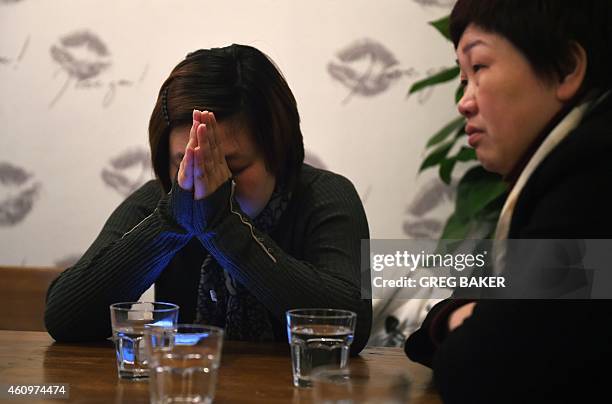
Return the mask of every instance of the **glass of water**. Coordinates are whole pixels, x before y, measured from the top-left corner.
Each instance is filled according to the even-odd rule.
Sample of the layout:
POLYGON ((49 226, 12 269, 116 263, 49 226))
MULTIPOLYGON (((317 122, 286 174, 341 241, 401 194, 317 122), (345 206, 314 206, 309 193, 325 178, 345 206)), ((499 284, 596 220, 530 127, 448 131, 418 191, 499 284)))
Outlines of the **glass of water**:
POLYGON ((197 324, 178 324, 174 331, 164 327, 148 326, 145 330, 145 335, 149 357, 149 380, 150 402, 154 404, 161 403, 212 403, 214 398, 222 349, 224 332, 221 328, 197 324))
POLYGON ((145 326, 152 325, 172 329, 177 325, 179 307, 175 304, 159 302, 123 302, 110 305, 112 332, 116 350, 118 373, 119 378, 134 380, 148 378, 147 355, 145 346, 144 335, 145 326))
POLYGON ((333 366, 341 369, 347 366, 349 358, 349 349, 353 339, 357 317, 355 313, 347 310, 329 309, 297 309, 287 311, 287 325, 289 341, 291 348, 293 375, 293 384, 297 387, 312 387, 311 373, 314 368, 322 366, 333 366))

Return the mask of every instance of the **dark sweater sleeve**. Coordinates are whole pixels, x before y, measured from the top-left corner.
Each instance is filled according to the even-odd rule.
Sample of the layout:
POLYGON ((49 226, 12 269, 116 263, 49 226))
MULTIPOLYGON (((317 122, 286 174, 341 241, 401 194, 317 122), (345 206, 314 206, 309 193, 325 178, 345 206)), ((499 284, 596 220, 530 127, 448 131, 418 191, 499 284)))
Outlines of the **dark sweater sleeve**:
POLYGON ((51 285, 47 294, 45 324, 50 335, 58 341, 81 341, 103 339, 111 335, 109 304, 121 301, 135 301, 151 286, 172 258, 193 237, 173 220, 171 197, 162 193, 158 183, 152 180, 127 198, 110 216, 97 238, 78 262, 72 267, 63 272, 51 285))
POLYGON ((220 204, 224 207, 213 216, 202 220, 208 225, 198 236, 203 245, 227 271, 250 290, 253 294, 281 323, 285 323, 285 311, 295 308, 341 308, 357 312, 357 327, 352 348, 353 354, 361 351, 367 342, 371 325, 371 300, 361 299, 360 239, 369 239, 369 232, 366 217, 359 196, 351 183, 341 176, 324 172, 300 195, 303 219, 308 223, 302 237, 304 255, 302 259, 297 259, 281 249, 270 236, 258 230, 240 208, 233 197, 233 191, 228 183, 210 198, 204 199, 198 208, 203 212, 215 212, 207 204, 220 204))
POLYGON ((448 333, 448 321, 451 314, 460 307, 474 300, 449 298, 438 303, 429 311, 420 328, 410 335, 407 339, 404 348, 407 355, 411 360, 424 364, 425 366, 432 367, 434 355, 437 351, 438 347, 444 340, 448 333))

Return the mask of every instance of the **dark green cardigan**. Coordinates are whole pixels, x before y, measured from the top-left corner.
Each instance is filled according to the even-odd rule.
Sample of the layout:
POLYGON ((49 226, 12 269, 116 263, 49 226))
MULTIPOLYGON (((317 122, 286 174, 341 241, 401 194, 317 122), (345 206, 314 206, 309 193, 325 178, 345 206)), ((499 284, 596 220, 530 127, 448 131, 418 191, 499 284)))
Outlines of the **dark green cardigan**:
MULTIPOLYGON (((125 200, 111 215, 100 234, 76 265, 66 270, 49 288, 45 318, 47 328, 52 337, 59 341, 79 341, 103 339, 111 335, 109 305, 114 302, 135 300, 155 282, 156 300, 177 303, 180 307, 179 322, 194 321, 200 269, 206 250, 265 306, 272 319, 276 341, 286 341, 285 311, 292 308, 313 307, 341 308, 354 311, 359 315, 352 353, 358 352, 366 345, 371 325, 371 300, 361 299, 360 240, 369 238, 367 220, 359 197, 350 181, 336 174, 304 165, 288 207, 272 234, 264 234, 244 223, 250 221, 234 201, 233 206, 240 214, 230 212, 229 182, 195 208, 206 212, 207 203, 222 206, 202 229, 188 231, 178 223, 173 212, 184 198, 175 190, 165 196, 157 181, 150 181, 125 200)), ((369 273, 363 278, 369 283, 369 273)))

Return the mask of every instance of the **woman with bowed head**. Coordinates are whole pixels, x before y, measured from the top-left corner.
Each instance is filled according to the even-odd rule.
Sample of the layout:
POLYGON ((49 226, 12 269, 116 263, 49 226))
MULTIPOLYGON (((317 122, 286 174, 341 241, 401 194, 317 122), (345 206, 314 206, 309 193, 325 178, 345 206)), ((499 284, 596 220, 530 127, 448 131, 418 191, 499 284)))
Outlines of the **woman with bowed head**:
POLYGON ((304 150, 296 102, 284 78, 269 58, 254 47, 235 45, 192 52, 175 67, 161 87, 149 122, 149 136, 155 179, 145 184, 121 204, 110 216, 99 235, 79 261, 61 274, 48 290, 45 320, 49 332, 57 341, 81 341, 107 338, 111 334, 109 304, 121 301, 134 301, 155 282, 155 300, 175 303, 180 306, 179 321, 204 323, 223 327, 229 339, 252 341, 286 341, 285 312, 290 309, 315 307, 348 309, 357 313, 357 323, 352 352, 357 353, 364 347, 369 335, 371 319, 371 300, 361 298, 360 240, 369 238, 367 220, 359 197, 350 181, 336 174, 303 164, 304 150))
MULTIPOLYGON (((465 92, 458 104, 459 112, 466 118, 468 141, 485 169, 501 174, 509 185, 510 191, 500 216, 495 235, 496 241, 515 239, 612 239, 612 214, 610 210, 612 183, 612 95, 612 2, 597 0, 458 0, 450 16, 450 27, 465 92)), ((409 357, 434 368, 435 383, 446 403, 537 403, 594 402, 586 397, 610 394, 603 377, 612 357, 612 302, 608 300, 562 298, 558 295, 531 299, 448 299, 432 308, 420 329, 408 338, 405 348, 409 357)), ((542 269, 535 266, 526 270, 507 261, 503 273, 511 276, 517 272, 531 280, 529 271, 542 269)), ((556 275, 562 278, 567 268, 559 267, 556 275)))

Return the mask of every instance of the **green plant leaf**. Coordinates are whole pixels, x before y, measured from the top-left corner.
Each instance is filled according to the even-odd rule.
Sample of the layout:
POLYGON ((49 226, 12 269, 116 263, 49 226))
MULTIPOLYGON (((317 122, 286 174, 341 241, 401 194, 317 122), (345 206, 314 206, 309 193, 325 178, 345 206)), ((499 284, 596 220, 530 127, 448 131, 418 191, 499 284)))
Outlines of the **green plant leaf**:
POLYGON ((439 176, 442 181, 448 185, 450 185, 452 178, 452 172, 454 168, 457 161, 456 158, 446 158, 441 161, 439 168, 439 176))
POLYGON ((450 30, 449 17, 451 16, 446 16, 444 17, 439 19, 435 21, 429 22, 429 24, 436 28, 438 32, 443 35, 446 39, 451 40, 450 35, 450 30))
POLYGON ((463 85, 459 85, 456 90, 455 95, 455 102, 457 105, 462 97, 463 97, 465 88, 463 85))
POLYGON ((506 185, 501 181, 501 177, 485 170, 482 166, 478 165, 467 171, 458 184, 455 210, 455 214, 466 220, 474 219, 487 205, 502 195, 507 191, 506 185))
POLYGON ((459 116, 450 122, 430 138, 426 145, 426 149, 441 142, 445 140, 449 136, 456 130, 463 127, 465 122, 465 118, 463 116, 459 116))
POLYGON ((465 126, 461 126, 457 131, 455 134, 455 139, 457 139, 463 136, 467 135, 465 131, 465 126))
POLYGON ((458 153, 453 157, 458 161, 465 162, 473 160, 477 160, 475 149, 469 147, 463 146, 462 146, 458 153))
POLYGON ((440 239, 464 239, 471 232, 472 224, 470 220, 460 216, 455 211, 448 219, 441 234, 440 239))
POLYGON ((454 144, 454 140, 441 145, 432 151, 425 159, 419 169, 419 173, 420 172, 428 168, 436 165, 440 163, 447 155, 450 150, 454 144))
POLYGON ((412 94, 421 90, 427 87, 444 83, 454 79, 459 75, 459 67, 455 66, 441 71, 437 73, 422 80, 415 82, 411 87, 408 94, 412 94))

